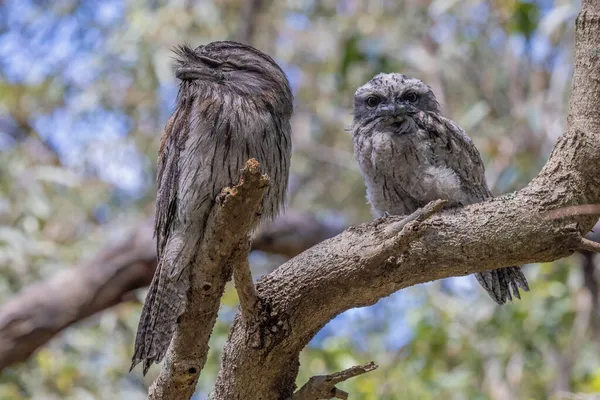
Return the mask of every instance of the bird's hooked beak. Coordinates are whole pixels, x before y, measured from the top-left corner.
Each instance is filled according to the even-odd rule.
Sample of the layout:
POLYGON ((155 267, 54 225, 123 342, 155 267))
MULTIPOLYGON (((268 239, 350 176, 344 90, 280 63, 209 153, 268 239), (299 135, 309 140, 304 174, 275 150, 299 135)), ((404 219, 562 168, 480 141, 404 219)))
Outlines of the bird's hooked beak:
POLYGON ((410 113, 406 105, 401 103, 393 103, 391 104, 387 104, 380 107, 379 111, 381 115, 389 118, 399 119, 403 119, 410 113))
POLYGON ((412 122, 411 116, 414 112, 408 104, 397 102, 399 103, 387 104, 383 105, 378 108, 378 112, 381 119, 382 127, 387 130, 389 129, 393 134, 402 134, 408 132, 412 122))

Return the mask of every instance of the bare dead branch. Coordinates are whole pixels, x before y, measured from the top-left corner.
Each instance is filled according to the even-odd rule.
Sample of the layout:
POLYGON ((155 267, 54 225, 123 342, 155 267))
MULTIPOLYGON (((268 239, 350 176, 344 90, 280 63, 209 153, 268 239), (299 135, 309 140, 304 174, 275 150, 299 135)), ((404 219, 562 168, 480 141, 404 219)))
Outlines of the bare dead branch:
MULTIPOLYGON (((363 296, 371 294, 370 305, 382 296, 382 291, 372 281, 373 275, 383 280, 389 289, 394 283, 387 274, 394 269, 388 265, 394 257, 410 250, 414 241, 427 234, 428 218, 434 218, 446 202, 437 200, 407 217, 390 216, 359 227, 352 227, 341 234, 310 249, 285 264, 259 281, 256 286, 266 317, 261 320, 264 346, 258 348, 247 345, 247 328, 241 315, 235 318, 228 346, 236 346, 236 355, 228 354, 240 368, 250 368, 244 356, 252 354, 254 363, 269 357, 270 362, 261 368, 261 374, 268 375, 276 370, 285 371, 294 370, 293 380, 297 372, 298 362, 294 359, 311 337, 332 317, 349 308, 348 304, 363 305, 363 296), (286 356, 282 357, 276 349, 282 349, 286 356), (291 364, 282 365, 284 359, 291 364), (302 346, 294 340, 303 341, 302 346)), ((268 393, 261 382, 250 382, 243 376, 243 386, 236 378, 245 374, 238 369, 222 368, 211 398, 218 399, 236 398, 238 393, 242 393, 241 398, 254 398, 268 393)), ((291 376, 289 383, 286 378, 273 388, 293 383, 291 376)), ((293 394, 279 392, 277 396, 288 397, 293 394)))
MULTIPOLYGON (((225 285, 231 277, 233 269, 238 269, 229 261, 235 248, 243 241, 248 241, 248 236, 255 224, 263 196, 269 182, 268 177, 260 174, 259 163, 253 158, 246 163, 239 184, 232 188, 226 188, 222 191, 217 206, 213 209, 207 223, 206 232, 196 264, 202 267, 191 269, 191 288, 188 294, 187 308, 180 318, 176 331, 168 351, 159 376, 150 388, 148 399, 187 399, 193 395, 198 378, 207 358, 209 340, 216 318, 225 285)), ((242 261, 241 252, 236 261, 242 261)))
POLYGON ((289 397, 298 371, 298 356, 301 350, 330 319, 350 308, 370 305, 400 289, 420 283, 452 276, 460 276, 511 265, 554 260, 571 254, 580 244, 581 234, 577 224, 568 221, 560 222, 538 219, 540 208, 530 206, 536 203, 536 197, 518 195, 512 198, 500 198, 462 208, 448 209, 420 223, 420 219, 390 217, 352 228, 306 251, 278 268, 258 281, 256 286, 259 297, 270 311, 264 331, 271 332, 270 327, 286 327, 269 334, 264 348, 248 348, 245 324, 239 316, 234 319, 224 357, 228 364, 221 368, 211 399, 252 398, 262 395, 265 399, 289 397), (261 380, 253 379, 257 371, 253 367, 267 356, 271 362, 261 367, 261 380), (389 235, 403 226, 397 236, 389 235))
POLYGON ((336 398, 339 399, 348 399, 349 394, 346 392, 335 387, 336 385, 344 381, 362 374, 375 370, 378 366, 372 361, 363 365, 355 366, 333 374, 316 376, 311 377, 308 382, 304 385, 292 396, 292 400, 316 400, 336 398))

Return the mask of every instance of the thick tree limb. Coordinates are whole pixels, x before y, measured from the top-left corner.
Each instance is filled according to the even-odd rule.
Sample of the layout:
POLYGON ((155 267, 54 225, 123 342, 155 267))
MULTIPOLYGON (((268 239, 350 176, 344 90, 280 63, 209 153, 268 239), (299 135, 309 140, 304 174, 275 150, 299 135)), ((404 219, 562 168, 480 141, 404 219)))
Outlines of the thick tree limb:
MULTIPOLYGON (((109 245, 90 260, 59 273, 54 277, 27 287, 0 307, 0 371, 13 363, 24 361, 36 350, 65 328, 95 313, 125 301, 133 300, 135 290, 149 285, 156 266, 155 244, 152 238, 152 220, 141 222, 133 231, 130 237, 123 243, 109 245), (78 282, 77 290, 64 291, 65 282, 78 282)), ((309 213, 290 210, 271 223, 262 226, 253 238, 252 249, 292 257, 330 237, 342 232, 343 225, 322 222, 309 213)), ((600 241, 600 223, 585 237, 595 241, 600 241)))
MULTIPOLYGON (((579 245, 581 234, 574 223, 557 224, 537 217, 536 207, 526 207, 534 198, 516 197, 512 199, 502 198, 464 208, 448 210, 414 226, 405 226, 406 231, 416 229, 423 236, 410 243, 398 239, 395 246, 388 247, 381 244, 392 243, 388 230, 403 219, 392 217, 348 229, 343 233, 312 248, 286 263, 256 283, 259 296, 271 311, 270 326, 277 324, 286 327, 273 333, 263 349, 253 349, 246 346, 246 336, 239 315, 234 321, 223 359, 223 367, 220 372, 212 399, 249 398, 277 399, 291 397, 298 368, 298 353, 331 318, 352 307, 371 305, 380 299, 404 287, 441 278, 464 275, 505 266, 538 261, 548 261, 568 255, 579 245), (257 371, 252 366, 267 358, 269 362, 260 368, 261 380, 255 379, 257 371)), ((270 332, 268 325, 263 330, 270 332)))
MULTIPOLYGON (((159 376, 150 388, 148 399, 187 399, 193 395, 199 375, 207 359, 208 343, 217 315, 225 285, 231 278, 232 270, 238 268, 229 261, 240 243, 248 240, 248 235, 256 223, 262 199, 268 185, 268 178, 260 174, 259 163, 253 159, 247 162, 238 185, 223 190, 217 205, 210 215, 199 255, 195 262, 198 267, 191 270, 191 287, 188 293, 188 301, 186 310, 180 317, 176 331, 162 366, 159 376)), ((242 254, 247 254, 247 248, 241 251, 235 261, 242 262, 242 254)))
POLYGON ((332 374, 311 377, 307 383, 301 387, 298 391, 294 393, 291 400, 318 400, 335 398, 344 400, 349 398, 349 394, 335 387, 335 385, 349 379, 371 371, 378 367, 373 361, 366 364, 352 367, 342 371, 332 374))
POLYGON ((417 229, 423 234, 406 247, 399 240, 394 257, 387 257, 391 250, 380 245, 387 240, 386 230, 400 219, 394 217, 355 227, 304 252, 261 279, 256 285, 259 296, 271 311, 269 324, 277 323, 287 327, 274 333, 263 349, 246 346, 244 326, 239 315, 233 322, 228 342, 225 347, 222 364, 211 399, 278 399, 292 397, 294 389, 300 351, 325 324, 338 314, 350 308, 369 305, 400 289, 420 283, 452 276, 459 276, 512 265, 550 261, 567 256, 580 247, 582 238, 598 219, 598 215, 574 215, 559 219, 543 218, 550 211, 568 206, 600 203, 600 174, 592 166, 600 164, 600 18, 600 1, 583 0, 583 9, 577 20, 573 87, 567 129, 557 143, 549 161, 537 177, 521 191, 467 207, 447 210, 419 224, 417 229))
POLYGON ((66 270, 47 280, 30 286, 3 304, 0 310, 0 371, 13 363, 25 360, 40 346, 44 344, 66 327, 97 312, 113 306, 123 301, 134 298, 133 291, 150 283, 156 266, 156 248, 152 239, 152 226, 147 224, 123 243, 109 246, 94 257, 80 266, 66 270))

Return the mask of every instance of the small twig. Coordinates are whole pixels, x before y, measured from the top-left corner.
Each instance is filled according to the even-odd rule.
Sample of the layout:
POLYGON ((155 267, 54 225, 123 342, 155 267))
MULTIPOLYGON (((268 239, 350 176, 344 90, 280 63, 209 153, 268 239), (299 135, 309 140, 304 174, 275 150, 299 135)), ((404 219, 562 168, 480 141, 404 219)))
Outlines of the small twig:
POLYGON ((245 238, 234 251, 229 262, 233 266, 234 276, 234 283, 239 297, 242 316, 247 324, 256 320, 259 312, 259 302, 254 285, 249 265, 248 258, 250 250, 250 242, 245 238))
POLYGON ((301 387, 293 396, 291 400, 318 400, 335 398, 340 399, 348 399, 349 395, 348 393, 335 387, 335 385, 339 383, 359 375, 375 370, 378 366, 374 362, 370 362, 363 365, 355 366, 339 372, 328 375, 321 375, 311 377, 306 384, 301 387))
POLYGON ((580 244, 579 250, 584 250, 597 253, 600 253, 600 243, 584 238, 582 238, 580 244))

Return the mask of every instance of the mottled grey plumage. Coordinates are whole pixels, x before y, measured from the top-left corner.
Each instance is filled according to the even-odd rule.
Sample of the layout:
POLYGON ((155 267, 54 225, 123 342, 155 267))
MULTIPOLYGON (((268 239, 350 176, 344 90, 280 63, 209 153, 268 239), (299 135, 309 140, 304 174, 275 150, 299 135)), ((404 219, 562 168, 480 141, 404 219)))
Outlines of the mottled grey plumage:
POLYGON ((155 234, 157 241, 158 265, 143 308, 136 339, 132 368, 143 360, 144 375, 153 362, 160 362, 168 347, 176 326, 177 319, 185 309, 189 280, 189 273, 204 235, 205 224, 218 195, 223 188, 237 184, 247 159, 254 158, 260 162, 262 172, 270 176, 270 185, 264 197, 261 219, 269 219, 276 215, 285 199, 291 153, 291 133, 292 95, 288 80, 279 66, 268 56, 249 46, 233 42, 215 42, 193 49, 183 45, 176 50, 176 75, 181 81, 175 110, 166 126, 159 151, 155 227, 155 234))
MULTIPOLYGON (((480 154, 464 131, 457 124, 441 115, 439 105, 432 90, 420 80, 400 74, 382 74, 376 76, 356 91, 354 101, 353 140, 356 157, 367 186, 367 197, 375 214, 379 216, 387 214, 404 215, 409 214, 433 200, 444 199, 449 201, 449 206, 458 206, 479 202, 491 197, 485 178, 484 167, 480 154)), ((514 296, 520 299, 519 288, 529 291, 527 282, 519 267, 509 267, 476 274, 477 280, 497 303, 503 304, 514 296)))

